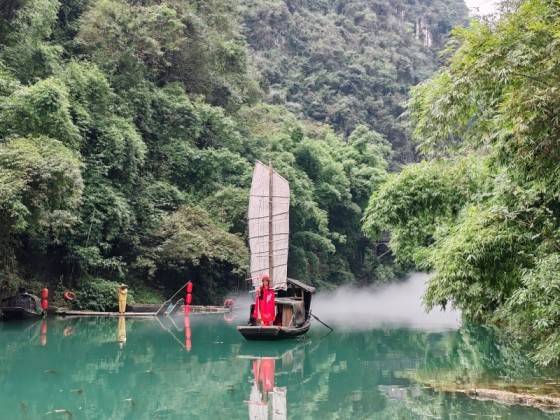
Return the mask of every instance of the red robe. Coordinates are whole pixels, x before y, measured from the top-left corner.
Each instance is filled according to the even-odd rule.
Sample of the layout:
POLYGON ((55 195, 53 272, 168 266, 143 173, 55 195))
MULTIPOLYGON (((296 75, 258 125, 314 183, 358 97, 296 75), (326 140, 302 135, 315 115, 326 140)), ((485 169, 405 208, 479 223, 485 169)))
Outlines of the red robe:
POLYGON ((263 393, 267 393, 273 391, 274 386, 275 372, 275 360, 270 358, 264 358, 260 359, 253 360, 253 370, 255 382, 262 391, 263 393))
POLYGON ((262 289, 262 298, 260 298, 261 290, 257 290, 255 304, 253 314, 253 318, 257 320, 261 319, 264 325, 268 326, 273 324, 275 317, 275 295, 274 290, 269 288, 262 289))

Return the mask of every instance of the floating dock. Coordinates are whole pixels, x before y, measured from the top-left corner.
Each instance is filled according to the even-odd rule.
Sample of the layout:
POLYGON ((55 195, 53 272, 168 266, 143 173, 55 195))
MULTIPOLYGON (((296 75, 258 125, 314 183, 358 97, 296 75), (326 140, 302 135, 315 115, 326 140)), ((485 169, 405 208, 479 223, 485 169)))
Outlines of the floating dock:
MULTIPOLYGON (((66 308, 53 308, 53 310, 48 312, 49 314, 58 316, 69 317, 116 317, 123 316, 127 317, 146 318, 154 317, 157 313, 154 311, 143 311, 144 307, 139 311, 128 311, 123 314, 116 312, 101 312, 95 311, 73 310, 66 308)), ((213 306, 191 305, 190 308, 190 314, 222 314, 230 312, 232 309, 221 306, 213 306)), ((185 312, 181 309, 177 313, 183 313, 185 312)))

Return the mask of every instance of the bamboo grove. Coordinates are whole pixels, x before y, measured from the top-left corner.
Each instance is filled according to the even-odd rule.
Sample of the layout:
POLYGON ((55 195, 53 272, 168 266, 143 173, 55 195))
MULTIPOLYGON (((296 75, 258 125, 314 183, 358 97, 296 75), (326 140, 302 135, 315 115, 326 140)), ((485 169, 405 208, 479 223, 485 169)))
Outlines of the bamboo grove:
POLYGON ((398 258, 434 272, 425 299, 428 307, 452 305, 461 309, 466 318, 497 325, 504 331, 522 339, 537 362, 547 364, 560 362, 560 238, 559 234, 560 198, 559 191, 560 87, 560 4, 554 1, 530 0, 505 4, 500 20, 473 21, 467 29, 455 29, 448 51, 450 57, 446 66, 429 80, 414 88, 408 109, 415 138, 424 157, 422 162, 405 167, 400 173, 392 175, 372 196, 366 214, 365 230, 374 237, 386 230, 392 231, 391 246, 398 258))

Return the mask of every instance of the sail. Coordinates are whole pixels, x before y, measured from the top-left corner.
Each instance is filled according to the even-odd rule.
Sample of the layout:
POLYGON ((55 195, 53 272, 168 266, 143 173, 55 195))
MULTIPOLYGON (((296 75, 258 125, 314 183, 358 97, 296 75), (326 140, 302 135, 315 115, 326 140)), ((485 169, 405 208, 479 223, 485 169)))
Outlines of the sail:
POLYGON ((251 276, 254 288, 259 286, 261 277, 264 273, 268 273, 271 279, 271 287, 275 289, 287 289, 287 270, 289 239, 289 215, 290 193, 289 183, 275 171, 258 161, 254 169, 249 202, 248 217, 249 243, 251 256, 250 265, 251 276))

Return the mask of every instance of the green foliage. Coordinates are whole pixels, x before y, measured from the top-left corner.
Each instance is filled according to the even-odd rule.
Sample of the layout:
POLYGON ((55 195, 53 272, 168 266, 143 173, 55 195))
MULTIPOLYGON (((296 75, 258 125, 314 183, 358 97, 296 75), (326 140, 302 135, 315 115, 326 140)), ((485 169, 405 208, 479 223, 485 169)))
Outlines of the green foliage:
POLYGON ((462 0, 436 0, 428 2, 347 0, 303 1, 243 0, 241 4, 246 28, 245 32, 257 65, 263 76, 262 84, 270 103, 287 103, 290 109, 314 120, 330 124, 339 132, 348 137, 359 125, 364 124, 385 136, 396 151, 395 158, 400 162, 414 160, 414 152, 403 121, 399 119, 410 87, 430 76, 438 68, 437 52, 444 43, 451 28, 466 22, 467 10, 462 0))
POLYGON ((29 83, 48 76, 58 69, 62 47, 47 41, 52 34, 60 4, 60 0, 27 0, 18 8, 11 9, 12 18, 9 22, 10 30, 5 37, 5 46, 0 52, 0 58, 6 65, 22 82, 29 83))
POLYGON ((430 281, 425 298, 429 307, 440 305, 445 307, 449 299, 455 306, 459 307, 468 318, 477 320, 484 319, 503 304, 515 288, 519 286, 519 266, 528 261, 523 252, 527 245, 523 232, 510 225, 496 213, 475 206, 465 208, 456 224, 443 236, 438 240, 431 251, 430 261, 436 273, 435 277, 430 281))
POLYGON ((83 187, 78 156, 58 141, 43 137, 37 138, 14 138, 0 145, 0 218, 4 233, 13 234, 24 231, 29 233, 50 232, 54 233, 71 225, 75 221, 73 211, 79 206, 83 187))
POLYGON ((68 96, 71 106, 71 111, 73 122, 80 130, 82 135, 86 134, 89 127, 96 124, 98 119, 102 119, 111 105, 112 95, 111 87, 106 77, 100 69, 96 66, 85 62, 71 61, 65 67, 59 77, 66 87, 68 92, 68 96))
MULTIPOLYGON (((250 16, 268 16, 267 6, 285 8, 289 2, 174 1, 92 0, 12 0, 0 6, 4 13, 0 23, 0 185, 1 273, 3 284, 17 285, 30 279, 71 288, 91 277, 125 281, 142 290, 156 290, 165 297, 187 279, 195 280, 199 302, 214 302, 243 281, 247 264, 246 209, 254 161, 270 162, 290 183, 292 190, 289 274, 311 283, 327 287, 345 283, 370 283, 393 276, 392 256, 378 257, 378 244, 361 233, 360 224, 369 197, 385 179, 392 155, 391 144, 403 140, 402 122, 396 122, 407 87, 428 75, 434 66, 435 49, 417 42, 410 23, 417 6, 403 6, 405 21, 394 21, 403 14, 381 4, 368 6, 363 20, 358 9, 362 0, 347 4, 331 1, 294 5, 294 16, 284 15, 269 28, 261 24, 262 40, 256 36, 250 16), (395 63, 396 44, 388 45, 393 42, 411 41, 405 55, 412 57, 407 77, 395 63), (285 48, 269 48, 271 31, 284 20, 290 26, 277 32, 278 40, 289 39, 285 48), (276 105, 259 103, 262 86, 276 105), (302 115, 333 124, 338 132, 326 124, 301 119, 302 115), (325 36, 311 32, 324 24, 325 36), (272 52, 265 61, 262 47, 272 52), (301 18, 309 11, 308 27, 301 18), (350 49, 340 43, 348 36, 350 49), (278 65, 279 53, 287 59, 278 65), (287 76, 278 80, 276 70, 287 76)), ((433 31, 435 47, 444 40, 448 22, 460 21, 461 9, 453 0, 439 0, 420 13, 433 28, 439 15, 444 25, 433 31), (453 10, 444 13, 442 5, 449 3, 453 10)))
POLYGON ((553 253, 537 261, 534 268, 525 271, 520 278, 522 286, 515 291, 505 306, 498 314, 498 318, 510 325, 511 329, 517 336, 525 339, 529 338, 537 344, 535 358, 538 363, 546 365, 557 361, 560 353, 560 338, 559 334, 560 320, 560 254, 553 253))
MULTIPOLYGON (((72 305, 77 309, 82 310, 87 310, 105 312, 115 311, 118 307, 118 291, 120 283, 99 278, 88 278, 82 280, 82 283, 76 291, 76 298, 72 305)), ((127 305, 134 303, 134 292, 129 289, 127 296, 127 305)))
POLYGON ((426 254, 439 234, 445 234, 447 227, 455 222, 459 212, 468 201, 472 199, 475 192, 483 187, 482 183, 485 171, 484 162, 466 158, 450 161, 432 161, 405 166, 401 172, 390 176, 371 197, 364 219, 364 230, 374 237, 381 237, 386 230, 391 232, 390 247, 402 262, 411 262, 426 269, 432 268, 426 254))
POLYGON ((22 87, 13 92, 10 96, 0 99, 0 137, 21 136, 37 136, 44 135, 62 141, 69 147, 75 149, 79 147, 80 138, 79 131, 72 121, 68 91, 61 82, 53 78, 49 78, 39 81, 34 85, 22 87))
POLYGON ((181 267, 189 265, 197 266, 205 260, 228 263, 242 273, 246 272, 248 255, 246 247, 240 237, 229 233, 222 229, 213 222, 205 211, 199 208, 186 206, 180 208, 164 220, 156 232, 152 240, 159 244, 155 248, 156 262, 163 265, 167 268, 181 267))
POLYGON ((560 204, 558 177, 560 126, 555 112, 560 105, 557 87, 560 81, 556 63, 560 57, 557 34, 560 28, 560 7, 557 2, 526 0, 513 9, 507 10, 497 22, 472 22, 469 28, 455 30, 449 63, 437 76, 415 88, 409 106, 415 135, 424 154, 437 159, 414 165, 388 180, 372 197, 366 219, 366 230, 372 235, 391 230, 391 246, 400 258, 412 260, 435 271, 425 298, 428 306, 452 304, 461 309, 467 318, 499 322, 503 329, 523 339, 533 350, 533 358, 544 364, 560 362, 560 348, 557 343, 558 306, 555 280, 558 270, 560 204), (457 161, 472 162, 466 172, 457 161))
POLYGON ((143 256, 136 261, 137 268, 144 271, 145 275, 151 278, 153 282, 176 289, 187 280, 194 280, 196 289, 196 298, 198 303, 211 303, 223 298, 238 277, 244 277, 247 270, 248 250, 241 236, 227 232, 224 228, 212 220, 207 212, 196 206, 182 206, 176 211, 166 216, 158 228, 153 231, 143 242, 143 256))
POLYGON ((179 81, 192 93, 204 95, 210 103, 228 108, 234 108, 258 96, 258 89, 249 77, 245 46, 238 33, 237 19, 232 16, 235 10, 224 1, 214 1, 211 9, 203 2, 193 1, 177 2, 173 1, 136 3, 123 0, 104 0, 95 3, 81 16, 77 41, 81 47, 87 51, 96 62, 106 70, 118 88, 129 88, 140 84, 145 78, 160 84, 179 81))
POLYGON ((116 0, 103 0, 94 3, 81 18, 78 41, 93 52, 93 57, 95 61, 103 65, 109 74, 124 73, 128 75, 136 75, 139 80, 145 76, 156 77, 170 65, 170 56, 179 50, 184 25, 173 8, 166 4, 130 6, 126 1, 116 0))

